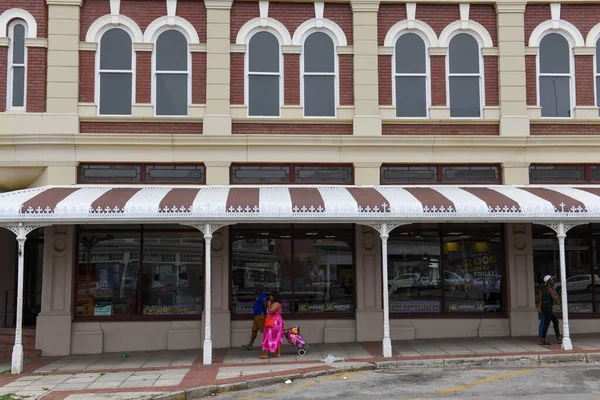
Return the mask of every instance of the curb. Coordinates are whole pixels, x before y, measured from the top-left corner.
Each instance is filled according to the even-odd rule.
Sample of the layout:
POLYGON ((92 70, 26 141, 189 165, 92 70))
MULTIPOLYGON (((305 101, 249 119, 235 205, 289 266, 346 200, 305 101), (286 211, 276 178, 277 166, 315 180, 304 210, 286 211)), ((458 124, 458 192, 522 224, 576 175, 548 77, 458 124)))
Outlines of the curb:
POLYGON ((466 357, 427 359, 399 360, 376 362, 366 362, 358 365, 341 368, 336 368, 320 371, 315 371, 302 374, 290 374, 281 376, 255 379, 234 383, 218 385, 212 385, 162 394, 151 398, 155 400, 197 400, 216 394, 251 389, 279 384, 289 379, 293 381, 304 379, 313 379, 318 377, 359 371, 380 370, 398 368, 443 368, 497 366, 527 366, 568 363, 600 363, 600 353, 564 353, 562 354, 553 354, 477 357, 466 357))

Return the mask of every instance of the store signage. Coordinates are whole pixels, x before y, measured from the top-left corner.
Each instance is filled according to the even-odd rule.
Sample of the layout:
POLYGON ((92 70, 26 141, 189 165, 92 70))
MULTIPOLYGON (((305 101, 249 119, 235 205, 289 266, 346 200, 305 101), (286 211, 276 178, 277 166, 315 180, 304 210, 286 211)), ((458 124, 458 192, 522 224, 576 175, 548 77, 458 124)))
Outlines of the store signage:
POLYGON ((390 302, 390 312, 409 313, 439 313, 441 308, 440 301, 435 301, 394 301, 390 302))
POLYGON ((94 316, 111 316, 112 314, 112 306, 110 305, 95 305, 94 308, 94 316))
POLYGON ((146 315, 158 316, 165 315, 196 315, 201 314, 203 308, 199 305, 183 305, 179 306, 144 306, 143 314, 146 315))
MULTIPOLYGON (((571 303, 573 304, 569 304, 569 313, 593 313, 593 304, 591 303, 571 303)), ((560 312, 562 311, 561 307, 555 306, 554 308, 555 312, 560 312)))

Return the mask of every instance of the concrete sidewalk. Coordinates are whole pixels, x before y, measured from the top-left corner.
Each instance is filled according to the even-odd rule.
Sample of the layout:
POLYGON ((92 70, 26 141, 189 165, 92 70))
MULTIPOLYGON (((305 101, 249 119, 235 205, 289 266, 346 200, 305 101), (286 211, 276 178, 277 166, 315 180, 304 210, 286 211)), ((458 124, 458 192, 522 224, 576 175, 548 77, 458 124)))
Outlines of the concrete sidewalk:
MULTIPOLYGON (((202 355, 200 350, 143 352, 124 354, 85 355, 31 360, 25 364, 25 374, 18 376, 0 373, 0 396, 9 393, 33 399, 57 400, 162 398, 167 399, 196 399, 218 391, 238 390, 279 383, 288 378, 294 380, 328 374, 358 370, 397 367, 441 367, 499 365, 531 365, 558 362, 600 362, 600 335, 575 335, 573 339, 575 350, 563 352, 558 344, 545 347, 539 345, 536 338, 475 338, 402 341, 393 343, 394 357, 384 360, 381 356, 381 343, 313 344, 304 357, 298 356, 294 348, 286 343, 283 347, 281 359, 259 360, 260 350, 249 351, 239 348, 214 350, 213 365, 202 366, 202 355), (326 365, 322 360, 331 355, 345 360, 326 365)), ((0 372, 10 368, 10 363, 2 361, 0 365, 0 372)))

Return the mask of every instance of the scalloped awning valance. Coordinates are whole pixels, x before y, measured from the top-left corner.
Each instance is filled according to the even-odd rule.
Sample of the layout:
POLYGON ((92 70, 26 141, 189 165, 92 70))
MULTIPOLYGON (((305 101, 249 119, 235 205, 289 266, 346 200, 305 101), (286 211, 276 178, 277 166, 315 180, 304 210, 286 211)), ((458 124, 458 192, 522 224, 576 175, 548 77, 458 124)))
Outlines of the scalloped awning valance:
POLYGON ((184 223, 192 221, 253 222, 275 222, 308 221, 318 222, 401 221, 413 222, 490 221, 548 221, 571 220, 600 221, 600 185, 577 186, 390 186, 143 186, 122 185, 100 186, 72 185, 68 186, 48 186, 0 194, 0 223, 35 221, 48 224, 98 222, 163 222, 184 223))

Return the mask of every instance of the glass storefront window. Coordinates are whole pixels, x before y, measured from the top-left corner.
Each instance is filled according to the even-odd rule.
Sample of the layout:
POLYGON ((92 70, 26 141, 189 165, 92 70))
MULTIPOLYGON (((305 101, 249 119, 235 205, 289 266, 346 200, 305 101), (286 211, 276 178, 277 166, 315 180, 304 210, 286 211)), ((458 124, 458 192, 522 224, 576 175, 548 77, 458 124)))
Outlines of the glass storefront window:
POLYGON ((312 227, 307 225, 283 226, 278 227, 254 225, 250 229, 243 226, 231 227, 232 273, 232 313, 236 315, 252 315, 252 307, 257 287, 262 287, 266 293, 274 291, 280 292, 283 302, 283 312, 288 314, 349 313, 354 312, 354 278, 353 227, 349 225, 321 225, 312 227))
POLYGON ((498 224, 476 225, 429 225, 425 224, 404 226, 392 231, 388 244, 388 284, 391 314, 489 313, 504 312, 503 284, 504 273, 502 236, 501 232, 502 226, 498 224))
POLYGON ((201 315, 202 311, 204 242, 201 233, 193 230, 186 230, 176 226, 162 226, 163 230, 153 226, 133 227, 121 226, 122 230, 118 230, 105 226, 91 226, 78 229, 78 261, 76 275, 76 317, 117 317, 201 315))
MULTIPOLYGON (((590 314, 598 312, 598 305, 594 306, 600 291, 600 279, 598 275, 598 256, 596 251, 597 241, 593 228, 591 231, 589 225, 585 225, 574 228, 569 231, 565 240, 566 275, 566 283, 569 308, 569 313, 578 314, 590 314)), ((539 225, 533 225, 533 251, 534 273, 536 281, 536 295, 542 282, 542 278, 546 275, 556 276, 555 289, 560 296, 562 290, 558 241, 555 232, 547 227, 539 225)))

